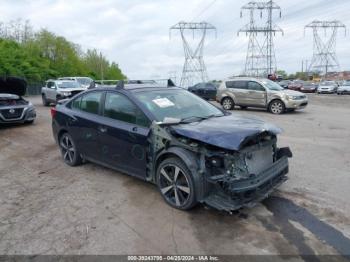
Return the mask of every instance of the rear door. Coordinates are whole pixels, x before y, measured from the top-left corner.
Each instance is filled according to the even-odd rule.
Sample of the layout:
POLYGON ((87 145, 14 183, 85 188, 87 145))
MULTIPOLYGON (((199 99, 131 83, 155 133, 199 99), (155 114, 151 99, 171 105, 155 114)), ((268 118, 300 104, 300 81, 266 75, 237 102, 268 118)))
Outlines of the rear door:
POLYGON ((130 174, 143 178, 145 178, 146 174, 148 143, 148 135, 150 131, 150 126, 151 122, 145 115, 138 106, 133 103, 128 97, 121 93, 115 91, 111 91, 106 93, 103 112, 103 122, 99 127, 101 145, 103 157, 108 164, 130 174))
POLYGON ((265 89, 262 85, 257 82, 253 81, 249 81, 247 86, 248 88, 248 94, 247 103, 252 106, 265 107, 266 105, 266 98, 267 94, 265 89))
POLYGON ((99 130, 101 115, 101 110, 102 100, 104 92, 102 91, 93 91, 85 94, 73 100, 71 104, 71 114, 68 118, 67 123, 69 127, 70 132, 77 146, 80 153, 87 157, 95 160, 102 161, 103 159, 101 156, 102 149, 99 143, 99 130))
POLYGON ((240 105, 247 105, 249 101, 247 85, 248 81, 242 80, 235 81, 237 80, 233 81, 227 81, 226 83, 226 87, 233 93, 235 98, 234 100, 235 104, 240 105))

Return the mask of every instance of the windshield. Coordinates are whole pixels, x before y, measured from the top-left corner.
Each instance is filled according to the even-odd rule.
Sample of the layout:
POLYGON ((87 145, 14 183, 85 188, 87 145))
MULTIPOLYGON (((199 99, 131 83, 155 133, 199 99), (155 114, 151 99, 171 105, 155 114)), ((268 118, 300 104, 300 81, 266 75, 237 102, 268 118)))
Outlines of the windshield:
POLYGON ((77 78, 77 82, 78 80, 79 84, 84 85, 90 85, 90 84, 93 80, 89 78, 85 77, 83 78, 77 78))
POLYGON ((171 90, 163 90, 148 92, 135 92, 135 95, 144 106, 156 117, 157 121, 164 122, 166 118, 176 119, 183 120, 190 120, 197 121, 203 118, 207 118, 213 116, 223 116, 224 114, 219 109, 195 95, 185 90, 179 89, 173 89, 171 90))
POLYGON ((285 90, 281 87, 281 86, 274 82, 270 80, 266 79, 265 79, 261 81, 264 85, 266 87, 270 90, 277 91, 285 90))
POLYGON ((350 86, 350 81, 344 81, 342 85, 345 86, 350 86))
POLYGON ((326 82, 321 82, 320 85, 323 86, 331 86, 335 85, 335 82, 331 81, 324 81, 326 82))
POLYGON ((77 82, 73 81, 61 81, 57 82, 58 87, 61 88, 79 88, 80 86, 77 82))

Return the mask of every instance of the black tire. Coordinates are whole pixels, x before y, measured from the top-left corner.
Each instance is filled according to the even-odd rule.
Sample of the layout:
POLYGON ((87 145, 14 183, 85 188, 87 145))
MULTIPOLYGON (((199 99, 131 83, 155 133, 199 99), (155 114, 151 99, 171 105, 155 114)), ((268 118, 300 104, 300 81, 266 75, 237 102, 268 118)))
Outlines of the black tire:
POLYGON ((285 112, 285 106, 283 102, 284 101, 282 101, 278 99, 271 101, 269 105, 269 112, 271 112, 273 114, 281 114, 285 112))
POLYGON ((233 109, 235 105, 233 99, 229 97, 226 97, 222 99, 221 103, 222 107, 226 110, 231 110, 233 109))
POLYGON ((27 124, 33 124, 34 122, 34 120, 29 120, 31 121, 26 121, 27 124))
POLYGON ((166 203, 175 208, 182 210, 188 210, 192 208, 197 204, 195 187, 193 176, 191 172, 185 164, 178 158, 173 157, 163 160, 157 169, 157 183, 159 191, 166 203))
POLYGON ((67 133, 65 133, 60 136, 59 141, 59 145, 62 156, 65 163, 71 166, 76 166, 81 164, 82 163, 82 159, 71 136, 67 133))
POLYGON ((42 94, 42 100, 43 106, 49 106, 49 102, 47 101, 46 96, 45 94, 42 94))

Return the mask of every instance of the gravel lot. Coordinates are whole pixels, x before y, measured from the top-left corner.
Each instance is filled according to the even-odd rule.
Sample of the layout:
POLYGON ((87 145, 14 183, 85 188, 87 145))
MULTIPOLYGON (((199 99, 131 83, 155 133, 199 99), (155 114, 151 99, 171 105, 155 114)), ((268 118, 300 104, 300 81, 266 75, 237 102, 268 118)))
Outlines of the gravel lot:
POLYGON ((162 199, 155 186, 102 167, 89 163, 75 168, 69 167, 63 163, 52 135, 49 108, 42 107, 40 97, 29 98, 37 106, 38 118, 34 124, 0 128, 0 254, 285 254, 350 254, 350 96, 322 95, 309 95, 310 103, 307 110, 276 116, 261 110, 238 110, 234 113, 253 114, 282 127, 284 131, 279 140, 280 146, 290 146, 295 156, 290 161, 290 178, 275 195, 251 209, 245 209, 239 214, 230 215, 200 206, 189 212, 183 212, 170 208, 162 199))

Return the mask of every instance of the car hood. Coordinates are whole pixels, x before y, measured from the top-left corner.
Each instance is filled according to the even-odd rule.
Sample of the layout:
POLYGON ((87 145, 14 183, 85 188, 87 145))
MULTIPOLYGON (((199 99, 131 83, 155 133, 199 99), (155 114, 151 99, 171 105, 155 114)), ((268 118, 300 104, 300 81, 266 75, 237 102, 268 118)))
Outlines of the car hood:
POLYGON ((278 91, 280 92, 287 95, 296 96, 304 96, 304 94, 298 91, 290 90, 280 90, 282 91, 278 91))
POLYGON ((8 77, 6 78, 0 78, 0 94, 11 94, 20 96, 24 96, 26 92, 27 87, 27 83, 24 79, 15 77, 8 77))
POLYGON ((328 86, 319 86, 319 88, 326 89, 333 89, 336 87, 334 86, 330 86, 332 85, 328 86))
POLYGON ((59 92, 69 92, 80 91, 84 91, 87 89, 85 88, 61 88, 60 87, 59 92))
POLYGON ((185 137, 206 143, 211 145, 230 150, 239 150, 244 146, 246 142, 253 138, 258 136, 263 133, 268 133, 276 135, 282 131, 280 128, 272 124, 267 123, 259 119, 251 117, 242 116, 238 114, 232 114, 232 115, 210 118, 199 122, 195 122, 187 124, 173 125, 171 128, 172 132, 185 137))

